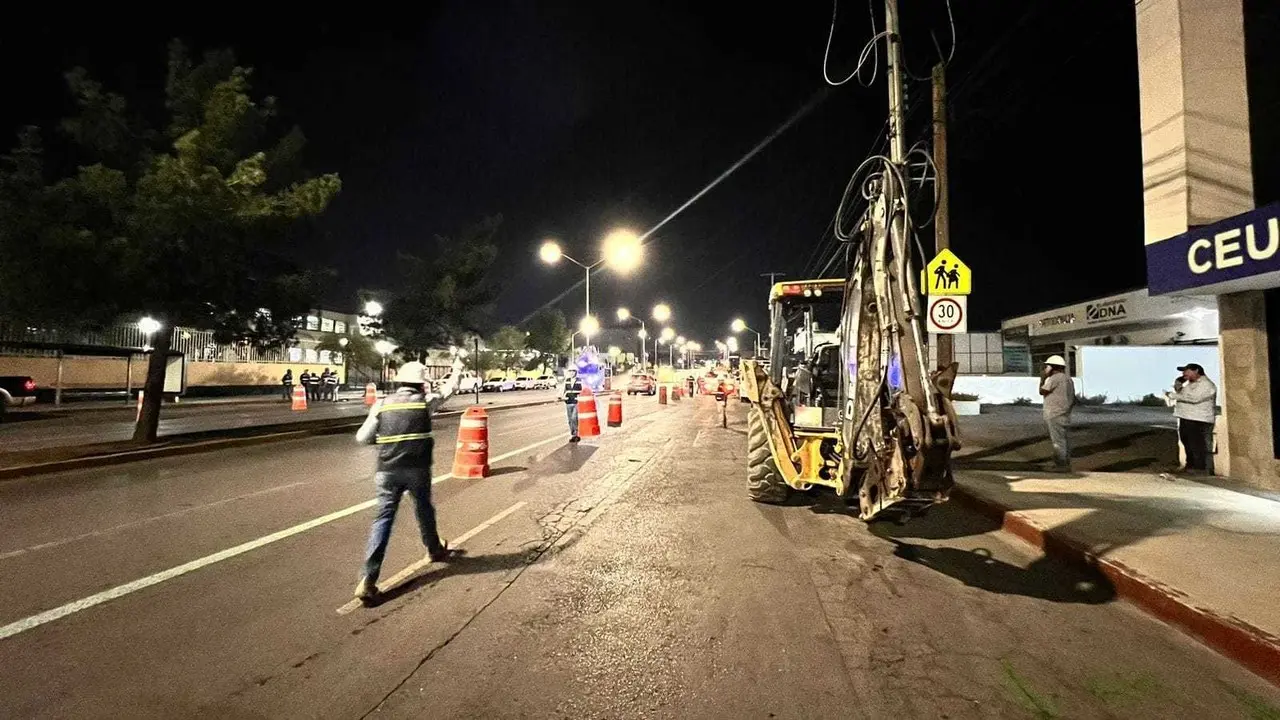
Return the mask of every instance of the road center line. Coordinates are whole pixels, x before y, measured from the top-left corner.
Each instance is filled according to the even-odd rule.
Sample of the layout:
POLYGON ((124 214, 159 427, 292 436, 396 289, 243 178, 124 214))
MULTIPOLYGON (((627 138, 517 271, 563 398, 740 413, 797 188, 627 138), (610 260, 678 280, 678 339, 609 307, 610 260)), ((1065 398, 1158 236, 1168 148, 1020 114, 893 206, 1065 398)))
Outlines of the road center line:
MULTIPOLYGON (((133 581, 22 619, 0 627, 0 641, 76 613, 153 586, 307 531, 370 508, 376 504, 376 500, 369 500, 271 534, 133 581)), ((557 435, 490 459, 494 463, 563 438, 562 434, 557 435)), ((446 474, 432 479, 433 484, 449 479, 452 475, 446 474)))
MULTIPOLYGON (((475 527, 450 541, 450 547, 460 547, 466 542, 488 528, 496 524, 527 504, 527 501, 519 501, 475 527)), ((425 558, 410 565, 381 584, 382 589, 394 588, 407 580, 421 570, 432 564, 429 558, 425 558)), ((360 607, 362 603, 358 600, 353 600, 337 609, 337 613, 341 615, 349 614, 360 607)))

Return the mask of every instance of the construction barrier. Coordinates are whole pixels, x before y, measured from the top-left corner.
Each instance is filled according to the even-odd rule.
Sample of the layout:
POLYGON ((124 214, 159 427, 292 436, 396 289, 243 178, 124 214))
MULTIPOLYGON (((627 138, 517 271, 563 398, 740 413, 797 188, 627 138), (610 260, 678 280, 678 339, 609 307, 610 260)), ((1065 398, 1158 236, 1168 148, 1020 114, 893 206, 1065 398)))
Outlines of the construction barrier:
POLYGON ((660 384, 658 390, 658 401, 659 405, 668 405, 668 388, 666 384, 660 384))
POLYGON ((306 388, 300 384, 294 386, 291 406, 293 411, 307 411, 307 403, 306 388))
POLYGON ((135 422, 139 422, 141 417, 144 401, 144 390, 138 390, 135 422))
POLYGON ((455 456, 453 464, 452 475, 458 478, 480 478, 489 476, 490 470, 488 459, 489 449, 487 427, 487 413, 483 407, 473 406, 466 410, 460 420, 455 456))
POLYGON ((367 406, 371 406, 375 404, 377 400, 377 389, 375 383, 368 383, 365 388, 364 403, 367 406))
POLYGON ((678 384, 673 384, 671 390, 671 399, 675 401, 681 400, 682 396, 682 390, 678 384))
POLYGON ((620 427, 622 424, 622 400, 620 392, 614 392, 609 395, 607 426, 612 427, 620 427))
POLYGON ((597 406, 595 397, 590 388, 584 388, 577 398, 578 410, 578 436, 583 437, 592 437, 601 435, 601 430, 597 414, 597 406))

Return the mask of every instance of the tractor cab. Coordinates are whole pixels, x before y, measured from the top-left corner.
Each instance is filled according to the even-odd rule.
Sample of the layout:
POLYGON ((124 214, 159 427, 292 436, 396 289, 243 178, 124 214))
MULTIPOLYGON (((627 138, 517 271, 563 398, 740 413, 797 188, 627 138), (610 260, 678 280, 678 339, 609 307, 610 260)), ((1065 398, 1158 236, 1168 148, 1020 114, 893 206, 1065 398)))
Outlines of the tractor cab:
POLYGON ((825 279, 775 284, 770 295, 770 342, 769 375, 774 384, 781 388, 791 413, 791 423, 797 431, 832 432, 839 424, 842 365, 838 335, 845 284, 841 279, 825 279))

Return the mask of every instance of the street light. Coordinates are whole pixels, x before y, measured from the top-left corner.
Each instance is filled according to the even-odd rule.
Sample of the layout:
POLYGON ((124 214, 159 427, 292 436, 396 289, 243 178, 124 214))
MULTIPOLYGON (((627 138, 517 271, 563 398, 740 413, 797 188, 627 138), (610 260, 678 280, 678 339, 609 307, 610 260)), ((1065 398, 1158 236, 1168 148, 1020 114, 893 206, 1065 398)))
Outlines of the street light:
POLYGON ((381 381, 385 392, 387 381, 387 372, 388 356, 397 348, 394 344, 385 339, 380 339, 375 344, 375 349, 382 357, 381 381))
POLYGON ((659 303, 653 308, 652 315, 655 320, 661 323, 668 321, 670 318, 672 313, 670 307, 665 303, 659 303))
POLYGON ((727 338, 726 343, 727 347, 730 352, 738 352, 739 348, 738 342, 736 336, 731 336, 727 338))
POLYGON ((630 310, 625 307, 619 307, 616 312, 616 316, 620 323, 633 319, 640 323, 641 327, 639 335, 641 351, 640 356, 640 367, 642 371, 647 366, 647 345, 645 340, 648 336, 644 320, 639 317, 633 316, 630 310))
POLYGON ((364 306, 364 313, 369 316, 375 318, 381 316, 384 311, 384 308, 382 304, 375 300, 368 300, 364 306))
POLYGON ((624 274, 629 272, 639 265, 642 255, 642 246, 638 236, 628 230, 615 230, 604 239, 601 259, 591 264, 585 264, 564 253, 559 244, 553 240, 547 240, 539 247, 539 256, 542 261, 550 265, 556 264, 560 259, 564 259, 584 269, 585 273, 585 315, 591 315, 590 298, 590 283, 591 271, 600 265, 606 263, 616 271, 624 274))
POLYGON ((743 319, 739 318, 732 321, 731 326, 732 331, 736 333, 747 331, 754 333, 756 335, 755 356, 758 358, 761 352, 761 333, 747 326, 743 319))
POLYGON ((584 344, 589 344, 591 336, 599 332, 600 325, 597 319, 591 315, 585 315, 580 321, 578 327, 578 331, 584 335, 584 344))

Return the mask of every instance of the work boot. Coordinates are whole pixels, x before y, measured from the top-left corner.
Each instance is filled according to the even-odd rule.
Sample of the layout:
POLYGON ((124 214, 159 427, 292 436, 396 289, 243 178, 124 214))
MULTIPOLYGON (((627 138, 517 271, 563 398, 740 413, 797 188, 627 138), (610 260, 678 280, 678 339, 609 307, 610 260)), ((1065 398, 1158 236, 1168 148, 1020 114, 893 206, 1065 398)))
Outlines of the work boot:
POLYGON ((447 542, 442 540, 438 549, 428 550, 427 558, 432 562, 445 562, 455 554, 455 550, 449 547, 447 542))
POLYGON ((355 590, 354 597, 363 604, 368 605, 374 604, 378 598, 379 592, 375 582, 366 577, 361 579, 355 590))
POLYGON ((581 438, 577 435, 573 435, 570 439, 571 444, 572 443, 576 443, 580 442, 581 438))

